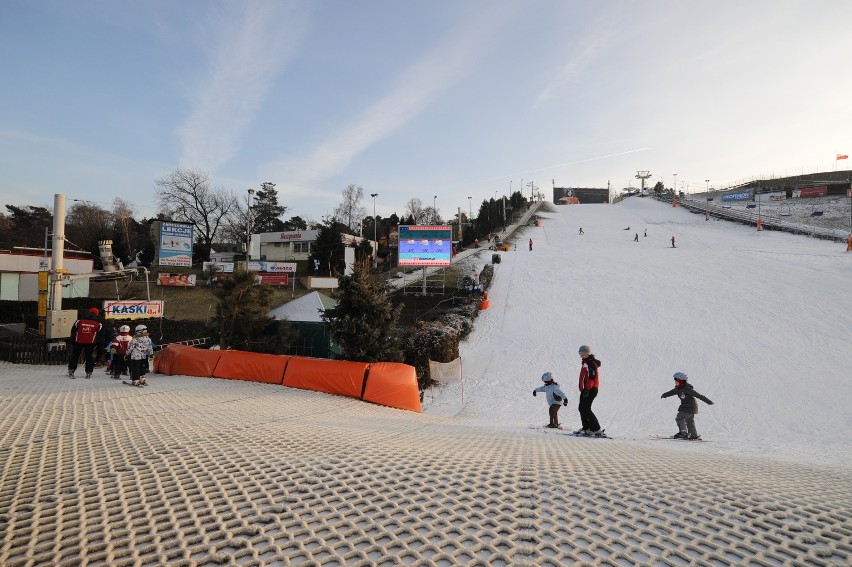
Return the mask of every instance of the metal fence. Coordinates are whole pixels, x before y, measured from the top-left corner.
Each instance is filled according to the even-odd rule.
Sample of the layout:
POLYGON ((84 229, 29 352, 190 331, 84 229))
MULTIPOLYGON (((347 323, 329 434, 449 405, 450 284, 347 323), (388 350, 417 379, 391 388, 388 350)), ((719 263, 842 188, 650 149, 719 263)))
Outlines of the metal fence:
POLYGON ((63 342, 48 341, 41 338, 24 335, 22 336, 4 337, 0 338, 0 360, 18 364, 51 365, 63 365, 68 363, 67 345, 63 342))

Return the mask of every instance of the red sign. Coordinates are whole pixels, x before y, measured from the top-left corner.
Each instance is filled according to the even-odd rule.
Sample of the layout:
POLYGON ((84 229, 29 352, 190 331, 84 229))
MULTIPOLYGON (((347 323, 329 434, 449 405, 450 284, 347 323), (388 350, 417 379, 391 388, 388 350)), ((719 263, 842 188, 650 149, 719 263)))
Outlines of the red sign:
POLYGON ((260 283, 273 286, 284 286, 288 285, 289 281, 289 275, 285 273, 286 274, 268 273, 262 273, 257 276, 260 281, 260 283))
POLYGON ((818 187, 814 187, 801 189, 800 197, 819 197, 827 195, 827 186, 820 186, 818 187))

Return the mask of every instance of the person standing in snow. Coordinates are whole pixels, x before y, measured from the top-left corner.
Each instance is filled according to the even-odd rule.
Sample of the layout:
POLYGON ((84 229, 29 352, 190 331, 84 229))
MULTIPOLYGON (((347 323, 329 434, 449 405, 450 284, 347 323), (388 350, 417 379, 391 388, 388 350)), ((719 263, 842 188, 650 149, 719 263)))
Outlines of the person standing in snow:
POLYGON ((533 247, 533 241, 531 238, 529 241, 529 250, 532 251, 533 247))
POLYGON ((113 379, 120 379, 121 375, 127 371, 127 362, 126 358, 129 345, 133 339, 130 335, 130 327, 127 325, 122 325, 119 329, 119 334, 112 340, 109 350, 112 356, 110 367, 111 375, 113 379))
POLYGON ((639 240, 638 233, 635 233, 634 240, 634 242, 638 242, 639 240))
POLYGON ((584 233, 582 226, 581 228, 580 226, 578 234, 581 235, 585 234, 584 233))
POLYGON ((681 402, 677 412, 676 420, 679 430, 672 438, 695 440, 700 439, 700 435, 697 432, 694 420, 695 415, 698 411, 697 398, 709 405, 713 405, 713 402, 693 389, 691 385, 687 383, 688 377, 684 372, 676 372, 673 376, 675 383, 675 388, 666 392, 661 395, 661 399, 676 395, 680 398, 681 402))
POLYGON ((574 434, 601 436, 604 432, 591 408, 593 402, 597 395, 599 386, 599 369, 601 362, 595 358, 589 346, 583 345, 579 347, 578 352, 582 360, 582 364, 579 379, 580 400, 578 408, 581 419, 581 428, 574 434))
POLYGON ((561 428, 558 419, 558 414, 560 407, 560 401, 564 406, 568 403, 566 394, 560 389, 558 384, 554 380, 551 372, 545 372, 541 378, 545 384, 533 390, 533 396, 536 396, 538 392, 545 392, 546 398, 549 408, 549 423, 544 427, 551 428, 561 428))
POLYGON ((71 354, 68 365, 68 376, 73 379, 77 367, 80 354, 84 353, 85 367, 85 378, 90 378, 94 368, 94 352, 103 329, 103 325, 98 321, 99 311, 96 307, 91 307, 85 316, 74 323, 71 330, 71 354))
POLYGON ((676 248, 675 243, 675 236, 672 236, 671 239, 671 246, 672 248, 676 248))
POLYGON ((148 358, 153 355, 153 348, 151 340, 148 335, 147 327, 144 325, 138 325, 135 329, 135 335, 128 346, 127 353, 131 381, 130 385, 137 386, 143 386, 147 384, 144 376, 146 363, 148 358))

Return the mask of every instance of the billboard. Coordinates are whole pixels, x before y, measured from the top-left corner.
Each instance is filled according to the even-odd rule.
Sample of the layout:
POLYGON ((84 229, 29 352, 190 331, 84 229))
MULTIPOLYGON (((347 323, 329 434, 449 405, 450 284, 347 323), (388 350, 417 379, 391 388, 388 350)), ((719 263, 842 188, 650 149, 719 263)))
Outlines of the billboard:
POLYGON ((828 186, 819 186, 817 187, 813 187, 801 189, 799 196, 803 198, 816 197, 822 197, 827 195, 828 186))
POLYGON ((166 222, 165 221, 160 223, 159 248, 159 266, 174 266, 191 267, 194 236, 193 232, 194 228, 191 224, 184 223, 166 222))
POLYGON ((161 273, 157 275, 157 285, 163 286, 182 287, 194 287, 196 284, 196 275, 192 274, 171 274, 161 273))
POLYGON ((724 202, 735 201, 742 201, 751 199, 751 191, 741 191, 739 192, 730 193, 721 195, 720 200, 724 202))
POLYGON ((452 257, 452 227, 447 225, 443 226, 404 226, 399 226, 399 256, 398 265, 403 266, 450 266, 452 257))
POLYGON ((108 319, 132 319, 157 318, 162 317, 163 311, 163 301, 158 301, 105 301, 103 305, 104 317, 108 319))

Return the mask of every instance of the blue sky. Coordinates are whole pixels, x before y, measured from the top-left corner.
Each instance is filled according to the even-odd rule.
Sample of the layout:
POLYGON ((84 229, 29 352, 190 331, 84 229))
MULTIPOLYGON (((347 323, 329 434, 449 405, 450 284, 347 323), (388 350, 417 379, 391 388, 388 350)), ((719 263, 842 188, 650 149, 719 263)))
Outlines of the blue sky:
POLYGON ((54 193, 94 201, 109 209, 115 196, 132 202, 139 217, 155 215, 154 180, 179 167, 208 171, 214 184, 242 197, 265 181, 275 182, 287 214, 317 220, 334 209, 348 183, 363 186, 369 215, 375 192, 377 214, 401 213, 412 197, 431 207, 433 196, 444 218, 487 199, 532 181, 549 199, 552 185, 621 188, 634 183, 637 170, 651 170, 652 179, 690 191, 756 176, 834 168, 836 153, 852 153, 852 75, 848 65, 852 51, 852 2, 841 1, 499 1, 197 1, 1 1, 0 8, 0 204, 52 206, 54 193))

